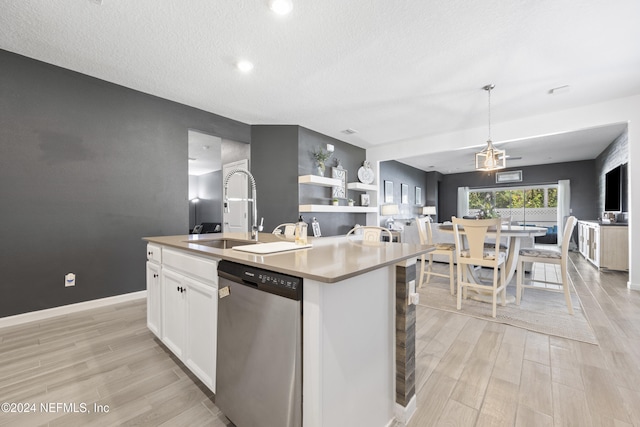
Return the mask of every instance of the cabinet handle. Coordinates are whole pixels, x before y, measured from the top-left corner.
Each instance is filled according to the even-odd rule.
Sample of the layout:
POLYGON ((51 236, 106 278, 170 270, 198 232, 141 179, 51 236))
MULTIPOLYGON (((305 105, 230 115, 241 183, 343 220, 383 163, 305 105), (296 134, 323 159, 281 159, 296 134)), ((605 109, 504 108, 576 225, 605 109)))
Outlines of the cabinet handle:
POLYGON ((180 287, 179 287, 177 287, 177 291, 179 291, 180 293, 181 289, 180 287))
POLYGON ((153 277, 156 278, 158 277, 158 274, 154 274, 153 277))
POLYGON ((177 287, 177 291, 182 292, 180 293, 186 292, 186 288, 181 287, 177 287))
POLYGON ((151 256, 153 255, 153 252, 148 252, 148 255, 151 256))

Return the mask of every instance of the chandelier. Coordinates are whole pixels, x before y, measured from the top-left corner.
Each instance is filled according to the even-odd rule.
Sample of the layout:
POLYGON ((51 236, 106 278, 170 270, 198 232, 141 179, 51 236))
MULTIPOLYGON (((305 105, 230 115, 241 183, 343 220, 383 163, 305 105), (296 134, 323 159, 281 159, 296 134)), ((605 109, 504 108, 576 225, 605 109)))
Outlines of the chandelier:
POLYGON ((488 124, 489 136, 487 142, 487 146, 482 151, 475 153, 475 166, 477 170, 488 171, 506 168, 506 154, 505 150, 500 150, 494 147, 491 140, 491 91, 495 86, 494 84, 490 84, 483 87, 483 89, 487 91, 488 95, 488 124))

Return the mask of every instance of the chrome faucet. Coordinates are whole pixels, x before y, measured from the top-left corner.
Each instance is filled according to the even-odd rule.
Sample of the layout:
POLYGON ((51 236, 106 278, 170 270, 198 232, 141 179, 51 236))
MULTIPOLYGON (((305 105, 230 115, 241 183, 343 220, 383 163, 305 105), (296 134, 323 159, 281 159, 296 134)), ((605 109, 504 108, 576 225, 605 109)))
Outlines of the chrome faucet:
POLYGON ((250 180, 252 193, 251 198, 246 200, 252 202, 253 212, 252 216, 253 218, 253 224, 251 230, 251 238, 256 241, 258 241, 258 232, 263 230, 263 217, 259 225, 257 223, 257 196, 255 179, 249 171, 244 169, 234 169, 226 175, 223 182, 224 190, 224 213, 230 213, 229 200, 243 200, 245 199, 228 199, 228 183, 231 177, 236 174, 239 173, 245 174, 250 180))

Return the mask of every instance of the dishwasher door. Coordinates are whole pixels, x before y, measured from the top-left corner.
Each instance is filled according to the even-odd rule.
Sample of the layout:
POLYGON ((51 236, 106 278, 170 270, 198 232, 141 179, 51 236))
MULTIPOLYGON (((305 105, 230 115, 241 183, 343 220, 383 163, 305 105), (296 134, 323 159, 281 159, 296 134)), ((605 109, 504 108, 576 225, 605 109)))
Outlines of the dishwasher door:
MULTIPOLYGON (((222 264, 219 271, 217 376, 215 404, 237 427, 282 427, 302 425, 301 342, 301 301, 277 295, 283 275, 245 266, 240 267, 250 269, 250 273, 243 272, 255 283, 224 273, 222 264)), ((297 278, 300 288, 302 280, 297 278)))

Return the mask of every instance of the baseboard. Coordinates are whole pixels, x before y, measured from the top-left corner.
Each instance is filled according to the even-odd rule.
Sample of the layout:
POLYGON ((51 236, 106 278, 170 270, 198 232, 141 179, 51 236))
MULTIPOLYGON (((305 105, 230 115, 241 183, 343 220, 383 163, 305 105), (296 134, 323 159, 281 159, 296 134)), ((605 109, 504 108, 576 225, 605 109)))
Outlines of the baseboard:
POLYGON ((115 304, 139 299, 146 298, 147 291, 145 290, 105 298, 77 303, 26 313, 0 318, 0 328, 18 325, 30 322, 42 320, 54 317, 78 312, 86 310, 115 304))
POLYGON ((629 281, 627 283, 627 288, 631 290, 640 291, 640 284, 636 284, 629 281))
POLYGON ((402 425, 406 425, 417 410, 417 404, 416 395, 414 395, 409 402, 406 407, 401 405, 397 403, 395 405, 395 421, 402 424, 402 425))

